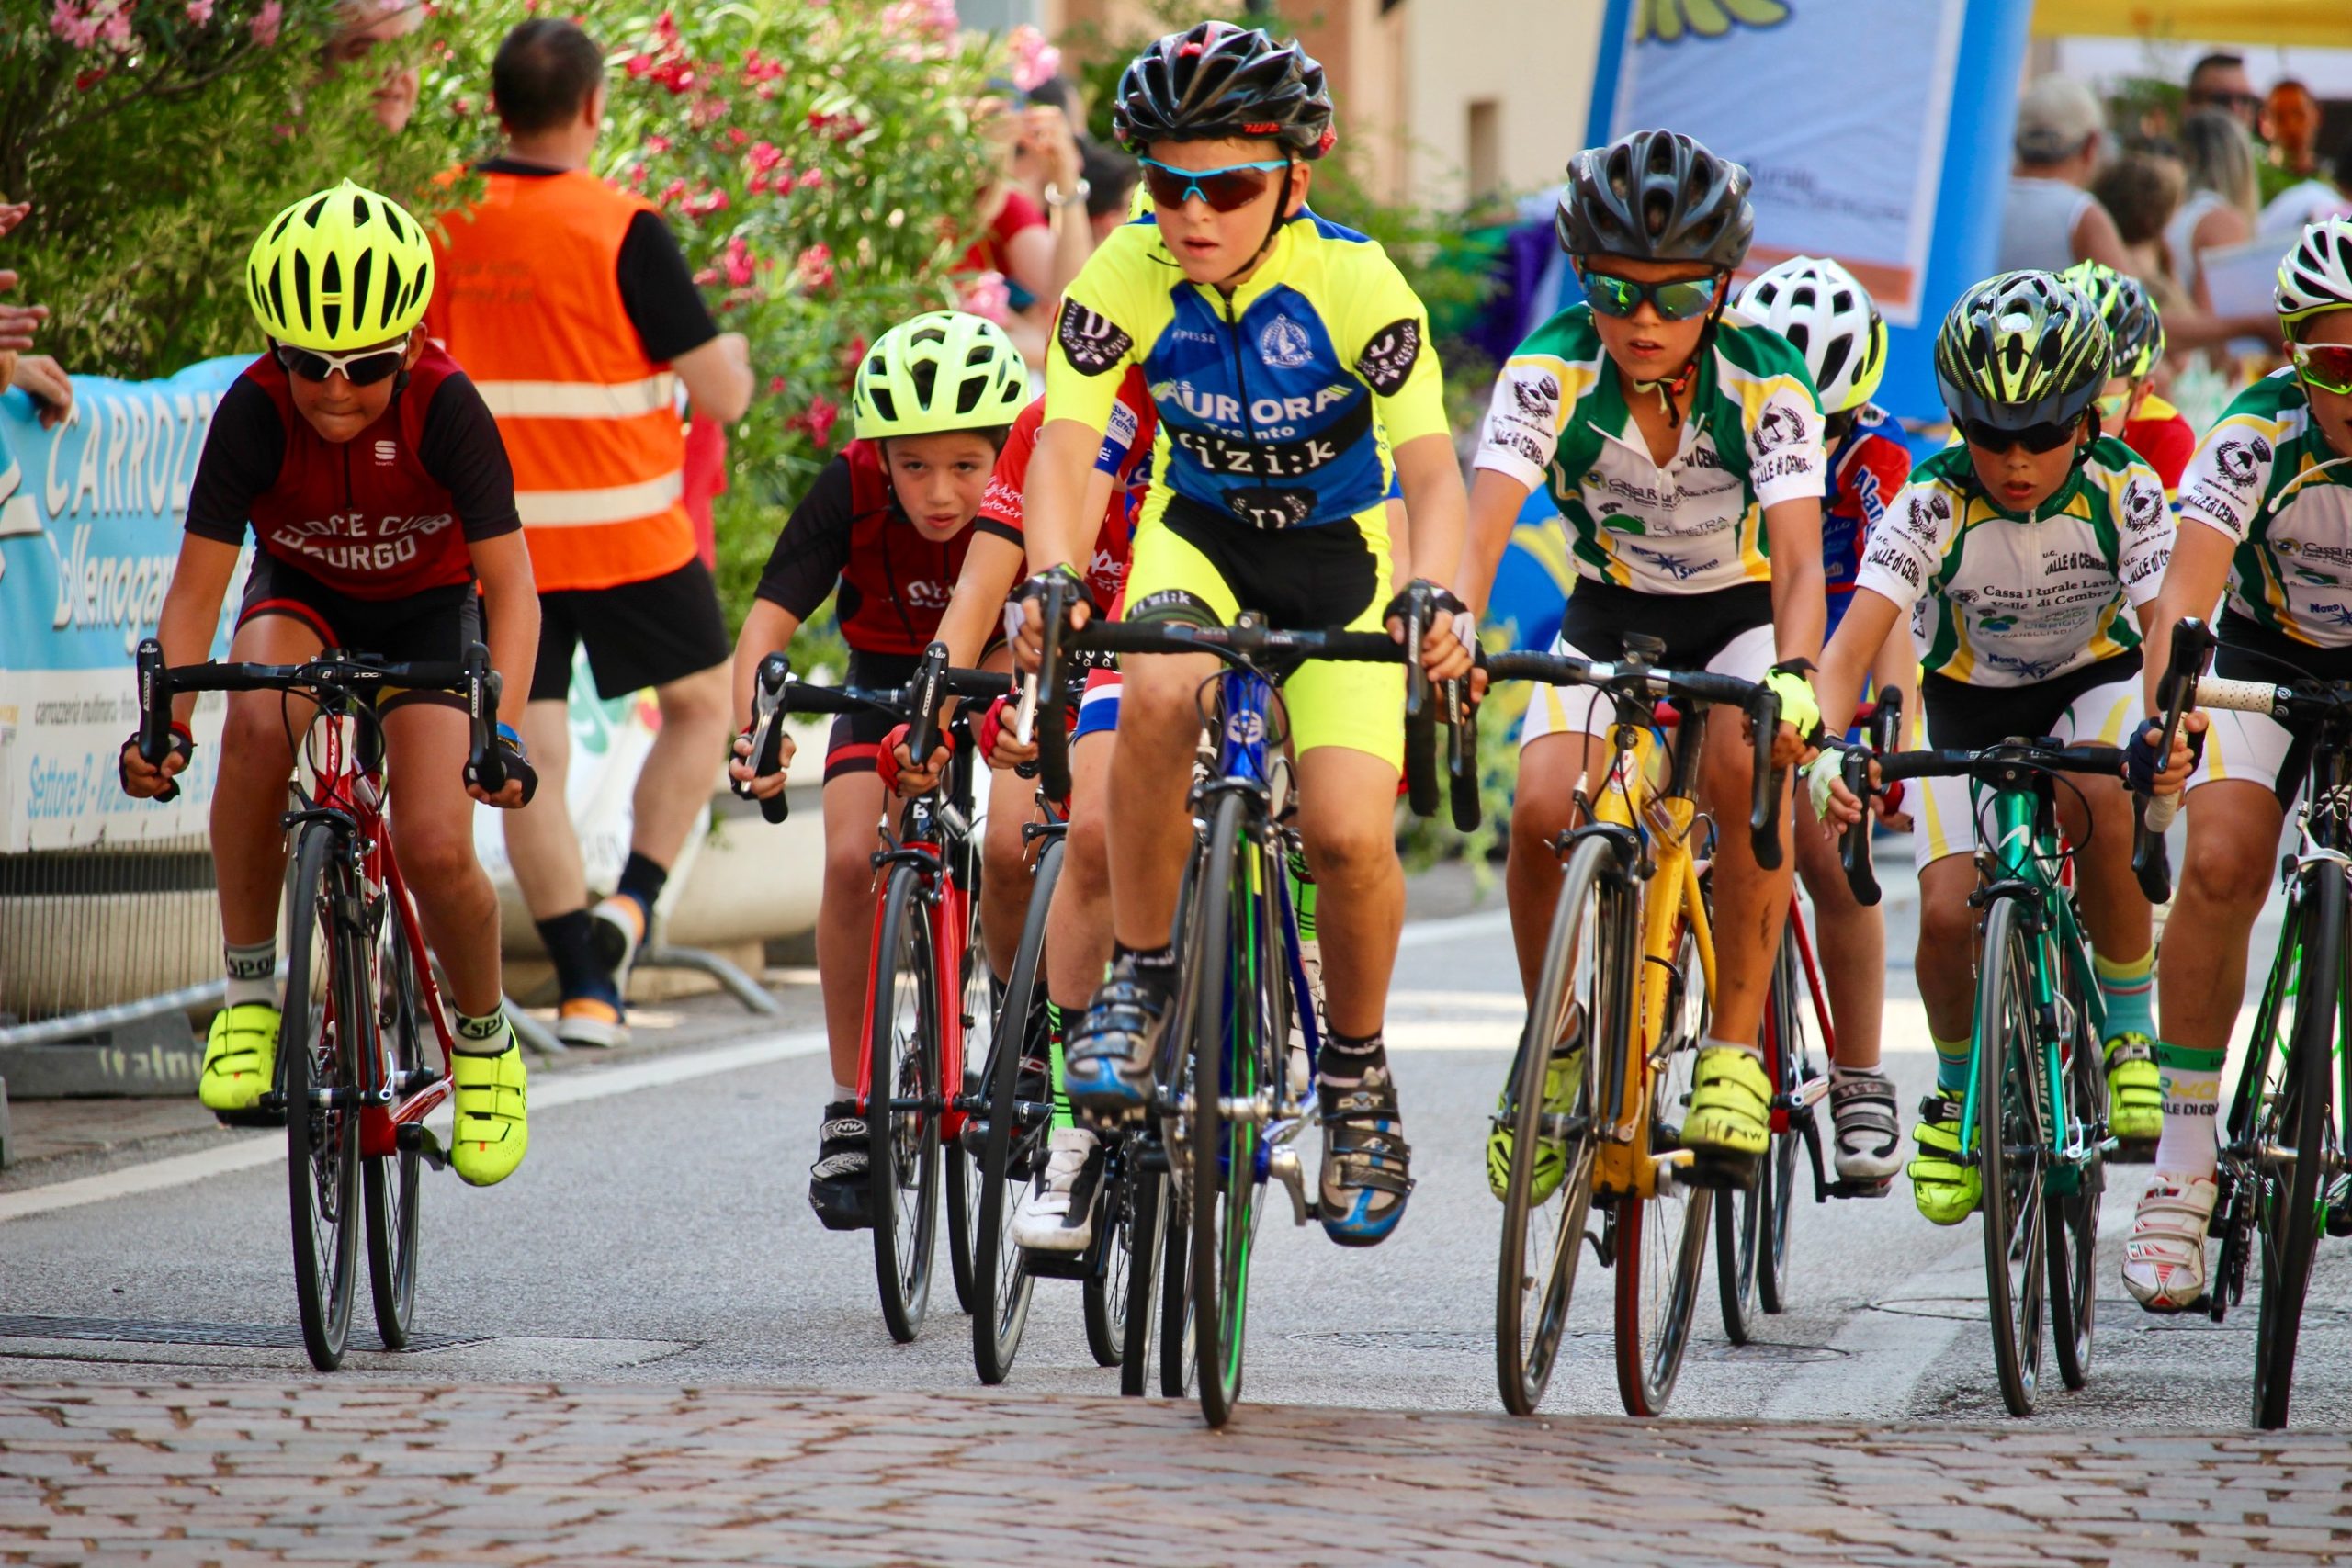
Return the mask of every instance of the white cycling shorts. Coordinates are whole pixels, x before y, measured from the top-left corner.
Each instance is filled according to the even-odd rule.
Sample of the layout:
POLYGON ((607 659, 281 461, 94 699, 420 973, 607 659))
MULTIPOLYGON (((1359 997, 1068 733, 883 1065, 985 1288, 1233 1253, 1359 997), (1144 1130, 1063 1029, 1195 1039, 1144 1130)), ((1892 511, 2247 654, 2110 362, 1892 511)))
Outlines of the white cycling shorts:
MULTIPOLYGON (((1973 853, 1979 842, 1977 807, 1971 780, 1963 776, 1915 779, 1905 787, 1917 792, 1909 807, 1915 823, 1914 841, 1917 863, 1921 869, 1949 855, 1973 853)), ((2076 697, 2060 716, 2051 733, 2063 743, 2124 745, 2144 709, 2144 686, 2137 671, 2126 678, 2090 689, 2076 697)), ((1937 744, 1931 727, 1927 744, 1937 744)))

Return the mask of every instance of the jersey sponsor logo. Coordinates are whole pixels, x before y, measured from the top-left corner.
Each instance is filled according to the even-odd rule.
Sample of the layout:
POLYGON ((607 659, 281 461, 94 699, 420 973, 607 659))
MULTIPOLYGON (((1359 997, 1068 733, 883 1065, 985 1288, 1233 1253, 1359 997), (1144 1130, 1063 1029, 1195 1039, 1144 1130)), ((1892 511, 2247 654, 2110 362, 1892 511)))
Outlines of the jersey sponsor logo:
POLYGON ((1905 552, 1890 551, 1874 553, 1868 558, 1865 565, 1871 570, 1887 572, 1900 578, 1915 591, 1920 587, 1922 573, 1918 562, 1905 552))
POLYGON ((2124 581, 2128 586, 2135 586, 2162 574, 2168 563, 2168 551, 2155 551, 2148 554, 2134 562, 2125 570, 2124 581))
POLYGON ((1859 471, 1852 492, 1866 525, 1874 525, 1884 518, 1885 512, 1885 499, 1878 474, 1865 466, 1859 471))
POLYGON ((2182 499, 2182 510, 2195 512, 2222 525, 2234 536, 2243 538, 2245 530, 2245 516, 2234 504, 2208 486, 2200 484, 2184 492, 2182 499))
MULTIPOLYGON (((1487 445, 1510 451, 1529 463, 1541 467, 1547 459, 1543 445, 1533 437, 1521 431, 1490 430, 1487 445)), ((1603 503, 1605 511, 1613 511, 1612 503, 1603 503)))
POLYGON ((1263 530, 1277 530, 1305 524, 1314 512, 1315 499, 1312 491, 1262 486, 1248 486, 1227 491, 1223 497, 1229 510, 1241 523, 1263 530))
POLYGON ((380 466, 390 466, 398 460, 399 449, 396 443, 390 440, 379 440, 375 443, 374 449, 375 461, 380 466))
POLYGON ((1278 314, 1261 330, 1258 338, 1259 352, 1266 363, 1279 368, 1297 368, 1308 364, 1313 356, 1312 339, 1305 327, 1286 315, 1278 314))
POLYGON ((1977 656, 1984 665, 2014 674, 2021 682, 2031 683, 2049 679, 2060 672, 2071 660, 2071 655, 2044 660, 2030 659, 1979 646, 1977 656))
POLYGON ((1783 478, 1799 477, 1819 471, 1819 464, 1814 453, 1804 448, 1775 453, 1758 461, 1751 471, 1751 482, 1759 486, 1783 478))
POLYGON ((905 604, 910 608, 929 611, 944 611, 950 600, 952 585, 930 580, 914 580, 903 582, 899 587, 905 604))
POLYGON ((1768 452, 1802 442, 1806 435, 1807 423, 1801 414, 1788 408, 1775 404, 1767 407, 1758 420, 1752 439, 1756 451, 1768 452))
POLYGON ((2235 485, 2244 486, 2253 480, 2259 467, 2269 465, 2275 454, 2269 443, 2258 434, 2243 439, 2235 438, 2223 439, 2215 448, 2212 466, 2221 478, 2235 485))
POLYGON ((1107 465, 1098 461, 1098 466, 1113 468, 1133 445, 1139 429, 1139 417, 1135 410, 1124 402, 1114 402, 1104 436, 1103 454, 1113 459, 1107 465))
POLYGON ((1057 334, 1066 358, 1083 374, 1090 376, 1101 374, 1121 362, 1134 346, 1132 337, 1103 316, 1081 305, 1073 299, 1064 302, 1057 334))
POLYGON ((2320 543, 2273 535, 2267 541, 2274 555, 2289 560, 2321 561, 2342 566, 2352 566, 2352 547, 2320 543))
POLYGON ((2090 571, 2108 572, 2113 569, 2103 557, 2091 552, 2073 551, 2060 553, 2044 558, 2043 568, 2045 576, 2054 576, 2075 571, 2090 571))
POLYGON ((1264 397, 1252 400, 1246 411, 1239 398, 1229 393, 1197 387, 1189 380, 1155 382, 1149 389, 1156 402, 1176 406, 1195 418, 1220 425, 1253 440, 1263 434, 1283 434, 1281 427, 1304 423, 1347 400, 1357 389, 1347 384, 1327 385, 1310 395, 1282 398, 1264 397))
POLYGON ((2301 608, 2300 617, 2324 623, 2338 628, 2352 628, 2352 605, 2340 603, 2316 603, 2301 608))
POLYGON ((1628 544, 1624 547, 1627 553, 1650 566, 1654 570, 1677 581, 1683 581, 1713 569, 1718 565, 1718 559, 1712 558, 1702 561, 1687 560, 1671 553, 1628 544))
POLYGON ((1561 389, 1558 379, 1548 371, 1515 376, 1511 381, 1512 399, 1520 413, 1549 428, 1555 424, 1561 389))
POLYGON ((1357 362, 1357 373, 1382 396, 1393 395, 1405 384, 1418 359, 1421 344, 1421 329, 1418 321, 1406 317, 1374 333, 1357 362))
POLYGON ((991 474, 978 514, 1019 525, 1023 520, 1023 492, 1020 488, 1005 478, 991 474))
POLYGON ((2141 479, 2134 479, 2127 485, 2122 502, 2126 528, 2134 533, 2145 532, 2160 525, 2165 516, 2165 507, 2161 487, 2141 479))

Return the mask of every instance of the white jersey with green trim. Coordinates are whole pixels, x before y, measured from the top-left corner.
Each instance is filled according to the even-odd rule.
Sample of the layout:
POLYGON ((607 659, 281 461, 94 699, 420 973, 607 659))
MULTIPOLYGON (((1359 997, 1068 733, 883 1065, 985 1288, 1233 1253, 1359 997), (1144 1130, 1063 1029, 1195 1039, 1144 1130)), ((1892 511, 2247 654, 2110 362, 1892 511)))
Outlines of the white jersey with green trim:
POLYGON ((2228 608, 2291 640, 2320 648, 2352 647, 2352 455, 2337 456, 2312 420, 2307 396, 2294 371, 2287 367, 2241 391, 2202 440, 2181 479, 2178 515, 2221 532, 2234 542, 2228 608))
POLYGON ((1786 500, 1823 497, 1827 477, 1822 414, 1803 358, 1784 338, 1735 310, 1724 310, 1700 361, 1693 402, 1668 462, 1657 464, 1633 419, 1621 377, 1603 347, 1589 304, 1558 313, 1527 339, 1500 371, 1475 463, 1548 492, 1558 507, 1577 571, 1584 578, 1663 596, 1704 593, 1770 578, 1763 511, 1786 500))

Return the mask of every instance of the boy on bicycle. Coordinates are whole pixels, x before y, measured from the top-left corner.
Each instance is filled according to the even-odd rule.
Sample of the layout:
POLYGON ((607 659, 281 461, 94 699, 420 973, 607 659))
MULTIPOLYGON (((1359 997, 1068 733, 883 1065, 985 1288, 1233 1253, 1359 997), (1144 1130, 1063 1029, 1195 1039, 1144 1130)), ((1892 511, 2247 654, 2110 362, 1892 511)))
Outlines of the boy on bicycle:
MULTIPOLYGON (((1805 675, 1819 649, 1826 606, 1822 570, 1823 419, 1804 358, 1781 337, 1727 307, 1731 273, 1745 257, 1754 228, 1747 173, 1679 132, 1645 130, 1575 156, 1557 213, 1557 233, 1589 301, 1557 314, 1523 343, 1500 373, 1476 463, 1469 542, 1459 575, 1473 604, 1483 605, 1521 504, 1537 485, 1549 483, 1579 576, 1553 652, 1603 660, 1619 658, 1629 633, 1664 639, 1663 664, 1770 683, 1781 699, 1781 735, 1758 738, 1787 767, 1820 720, 1805 675)), ((1756 1043, 1792 874, 1761 870, 1743 832, 1725 832, 1714 847, 1713 924, 1717 965, 1710 1032, 1698 1054, 1683 1142, 1699 1156, 1693 1179, 1746 1183, 1767 1144, 1771 1093, 1756 1043)), ((1569 686, 1535 691, 1525 721, 1506 877, 1514 939, 1530 997, 1537 982, 1561 871, 1554 842, 1575 823, 1575 792, 1604 769, 1615 708, 1569 686)), ((1700 774, 1703 807, 1723 823, 1745 818, 1752 768, 1738 728, 1725 724, 1711 731, 1700 774)), ((1547 1097, 1572 1095, 1584 1037, 1580 1020, 1555 1049, 1547 1097)), ((1498 1126, 1488 1144, 1489 1174, 1510 1169, 1511 1131, 1498 1126)))
MULTIPOLYGON (((456 1009, 454 1169, 469 1183, 490 1186, 514 1173, 527 1149, 525 1063, 503 1007, 497 896, 474 854, 472 802, 519 808, 536 784, 514 725, 528 696, 539 608, 504 447, 474 385, 419 326, 434 283, 432 255, 422 227, 397 204, 347 182, 288 207, 254 241, 246 278, 249 299, 270 344, 220 400, 191 486, 183 547, 160 615, 159 637, 169 665, 204 660, 249 525, 258 544, 230 646, 232 660, 294 665, 332 648, 400 662, 459 660, 469 644, 485 640, 502 682, 498 739, 510 778, 494 797, 464 778, 471 735, 461 698, 440 692, 393 692, 378 703, 390 798, 398 803, 394 850, 456 1009)), ((224 934, 227 1004, 211 1023, 198 1091, 203 1103, 227 1118, 249 1116, 273 1083, 280 1026, 276 938, 287 847, 280 818, 310 704, 260 691, 229 694, 209 825, 224 934)), ((169 798, 192 753, 193 694, 175 698, 172 753, 153 766, 127 741, 119 760, 123 788, 135 798, 169 798)))
POLYGON ((2083 261, 2059 275, 2097 305, 2111 339, 2113 355, 2109 378, 2097 402, 2103 431, 2116 435, 2155 471, 2165 486, 2168 502, 2175 497, 2184 470, 2198 443, 2191 422, 2154 391, 2154 375, 2164 357, 2166 340, 2160 315, 2141 281, 2093 261, 2083 261))
MULTIPOLYGON (((1379 246, 1306 209, 1315 164, 1337 140, 1321 68, 1295 47, 1227 22, 1207 22, 1155 41, 1124 73, 1114 113, 1121 141, 1142 159, 1158 220, 1114 230, 1069 288, 1048 358, 1048 412, 1025 489, 1031 564, 1072 581, 1095 524, 1085 504, 1086 479, 1126 369, 1141 366, 1160 419, 1151 486, 1138 513, 1125 618, 1222 626, 1249 609, 1286 628, 1375 627, 1391 619, 1386 499, 1394 475, 1411 517, 1417 577, 1435 584, 1457 556, 1464 505, 1423 307, 1379 246)), ((1326 1136, 1317 1204, 1328 1235, 1343 1245, 1374 1245, 1393 1232, 1410 1191, 1409 1159, 1381 1031, 1404 900, 1391 824, 1404 743, 1400 669, 1310 660, 1283 692, 1299 778, 1299 825, 1316 883, 1329 1023, 1317 1088, 1326 1136)), ((1185 803, 1201 721, 1197 699, 1216 661, 1189 655, 1125 658, 1110 777, 1114 964, 1068 1044, 1067 1090, 1082 1111, 1106 1119, 1137 1114, 1149 1100, 1154 1056, 1177 976, 1170 928, 1193 831, 1185 803)), ((1469 625, 1450 593, 1435 591, 1442 612, 1418 656, 1439 680, 1467 670, 1469 625)), ((1040 579, 1032 578, 1023 642, 1036 648, 1040 579)), ((1100 610, 1080 601, 1074 622, 1100 610)))
MULTIPOLYGON (((759 661, 783 647, 828 597, 836 597, 836 623, 851 654, 844 683, 867 690, 903 687, 940 628, 994 464, 1027 394, 1022 355, 1001 328, 976 315, 940 310, 910 319, 881 336, 857 369, 854 393, 854 440, 821 471, 780 532, 736 644, 735 700, 746 731, 759 661)), ((904 726, 864 712, 836 718, 824 765, 825 871, 816 937, 834 1087, 822 1118, 808 1193, 813 1211, 829 1230, 867 1228, 867 1127, 856 1106, 876 883, 871 859, 897 769, 906 763, 904 726)), ((737 740, 729 775, 763 799, 786 788, 786 770, 754 777, 748 733, 737 740)), ((992 837, 1011 831, 1009 871, 1017 870, 1023 800, 991 824, 992 837)), ((983 923, 1010 919, 1004 952, 1020 927, 1017 897, 1008 915, 990 908, 983 923)))
MULTIPOLYGON (((2214 672, 2232 679, 2278 680, 2285 666, 2322 680, 2352 680, 2352 219, 2333 218, 2307 228, 2279 266, 2275 302, 2293 363, 2241 392, 2200 444, 2181 482, 2178 535, 2150 624, 2154 646, 2166 649, 2175 620, 2208 615, 2224 593, 2214 672)), ((2156 1050, 2163 1104, 2154 1183, 2140 1202, 2122 1265, 2125 1286, 2151 1312, 2178 1312, 2197 1306, 2206 1295, 2205 1235, 2217 1198, 2216 1120, 2229 1038, 2244 992, 2250 933, 2275 874, 2284 813, 2301 789, 2306 755, 2280 722, 2260 715, 2219 711, 2188 716, 2183 728, 2203 738, 2203 760, 2188 781, 2186 848, 2168 931, 2193 936, 2165 942, 2159 968, 2163 1034, 2156 1050)), ((2154 721, 2134 741, 2134 786, 2156 785, 2154 721)), ((2150 670, 2145 711, 2164 712, 2150 670)))
MULTIPOLYGON (((2102 435, 2095 403, 2107 381, 2112 346, 2096 304, 2053 274, 2021 270, 1974 286, 1949 312, 1935 344, 1937 380, 1962 439, 1922 463, 1866 548, 1853 603, 1825 655, 1821 700, 1850 708, 1888 632, 1910 614, 1926 647, 1920 687, 1929 745, 1979 750, 2014 736, 2120 745, 2139 703, 2141 645, 2172 542, 2172 525, 2159 478, 2116 438, 2102 435)), ((1978 1167, 1958 1159, 1973 1021, 1978 822, 1969 778, 1928 778, 1916 814, 1920 890, 1917 976, 1938 1061, 1937 1089, 1923 1100, 1910 1173, 1918 1211, 1936 1224, 1957 1224, 1975 1212, 1982 1193, 1978 1167)), ((2133 817, 2120 780, 2069 775, 2058 791, 2060 820, 2075 851, 2076 891, 2104 1005, 2110 1130, 2127 1141, 2154 1136, 2157 1109, 2151 1001, 2152 911, 2130 868, 2133 817)), ((1835 779, 1837 757, 1826 751, 1808 773, 1824 823, 1856 821, 1860 807, 1835 779)))

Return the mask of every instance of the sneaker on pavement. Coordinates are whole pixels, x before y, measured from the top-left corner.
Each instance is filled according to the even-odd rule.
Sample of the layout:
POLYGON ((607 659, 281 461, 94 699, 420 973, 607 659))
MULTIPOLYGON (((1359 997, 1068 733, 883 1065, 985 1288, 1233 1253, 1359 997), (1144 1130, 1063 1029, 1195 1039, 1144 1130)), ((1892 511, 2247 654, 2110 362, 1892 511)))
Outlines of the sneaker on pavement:
POLYGON ((252 1111, 273 1083, 277 1041, 282 1021, 279 1008, 266 1003, 247 1003, 224 1008, 211 1020, 198 1088, 201 1103, 217 1113, 235 1114, 252 1111))
POLYGON ((1836 1149, 1834 1166, 1839 1179, 1858 1182, 1883 1182, 1902 1168, 1900 1120, 1893 1083, 1883 1072, 1875 1070, 1833 1071, 1828 1095, 1832 1111, 1836 1149))
POLYGON ((450 1164, 461 1179, 473 1186, 492 1186, 504 1180, 520 1166, 527 1150, 526 1070, 521 1048, 509 1025, 506 1049, 494 1056, 459 1052, 452 1057, 455 1112, 450 1164))
POLYGON ((1906 1167, 1914 1187, 1915 1203, 1922 1215, 1939 1225, 1957 1225, 1977 1211, 1981 1201, 1982 1180, 1979 1167, 1958 1163, 1962 1102, 1961 1099, 1932 1092, 1919 1105, 1920 1121, 1913 1133, 1920 1151, 1906 1167))
POLYGON ((2165 1314, 2187 1311, 2200 1304, 2207 1297, 2205 1241, 2218 1197, 2217 1182, 2207 1177, 2184 1178, 2159 1174, 2139 1201, 2124 1250, 2122 1281, 2135 1300, 2148 1312, 2165 1314))
POLYGON ((609 977, 616 998, 625 998, 631 967, 647 934, 650 913, 633 894, 616 893, 597 902, 591 909, 591 946, 597 963, 609 977))
POLYGON ((606 1049, 626 1045, 630 1038, 624 1010, 616 991, 610 994, 594 994, 563 998, 560 1003, 556 1029, 557 1037, 566 1044, 606 1049))
POLYGON ((2154 1059, 2154 1043, 2143 1034, 2127 1032, 2105 1043, 2105 1058, 2109 1106, 2109 1131, 2120 1140, 2143 1143, 2155 1141, 2162 1132, 2163 1097, 2160 1070, 2154 1059))
POLYGON ((1023 1192, 1012 1222, 1012 1238, 1023 1249, 1069 1254, 1084 1250, 1092 1239, 1095 1200, 1105 1161, 1095 1132, 1075 1126, 1052 1133, 1046 1164, 1023 1192))
POLYGON ((867 1125, 853 1100, 828 1103, 820 1122, 818 1157, 811 1166, 808 1196, 810 1206, 826 1229, 838 1231, 865 1229, 872 1225, 867 1202, 870 1154, 867 1125))

